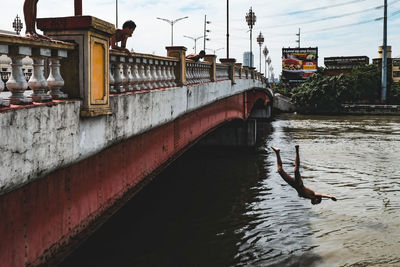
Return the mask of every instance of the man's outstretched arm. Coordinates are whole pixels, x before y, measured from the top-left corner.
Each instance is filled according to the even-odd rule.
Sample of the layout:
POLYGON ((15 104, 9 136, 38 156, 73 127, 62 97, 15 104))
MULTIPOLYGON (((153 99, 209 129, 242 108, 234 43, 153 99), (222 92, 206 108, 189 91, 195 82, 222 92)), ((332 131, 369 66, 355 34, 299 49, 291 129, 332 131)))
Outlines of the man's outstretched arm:
POLYGON ((315 193, 315 196, 318 197, 332 199, 333 201, 337 201, 337 199, 333 196, 325 194, 315 193))

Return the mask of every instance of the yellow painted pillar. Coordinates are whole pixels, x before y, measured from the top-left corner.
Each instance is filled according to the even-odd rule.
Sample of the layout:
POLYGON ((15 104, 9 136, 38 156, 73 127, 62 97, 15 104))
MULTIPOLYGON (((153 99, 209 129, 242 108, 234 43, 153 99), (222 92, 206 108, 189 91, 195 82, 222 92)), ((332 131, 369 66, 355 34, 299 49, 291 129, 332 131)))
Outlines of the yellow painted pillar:
POLYGON ((186 54, 187 48, 182 46, 169 46, 171 47, 166 47, 167 51, 167 56, 170 57, 178 58, 179 60, 179 64, 175 74, 179 86, 182 86, 187 85, 186 74, 186 54))
POLYGON ((110 36, 115 32, 115 28, 113 24, 104 21, 91 16, 79 16, 77 17, 43 18, 37 20, 37 25, 47 36, 58 40, 73 41, 78 44, 78 49, 69 56, 62 65, 62 70, 65 83, 64 90, 71 97, 82 99, 83 103, 81 110, 81 116, 90 117, 111 113, 109 102, 109 82, 110 72, 109 40, 110 36))

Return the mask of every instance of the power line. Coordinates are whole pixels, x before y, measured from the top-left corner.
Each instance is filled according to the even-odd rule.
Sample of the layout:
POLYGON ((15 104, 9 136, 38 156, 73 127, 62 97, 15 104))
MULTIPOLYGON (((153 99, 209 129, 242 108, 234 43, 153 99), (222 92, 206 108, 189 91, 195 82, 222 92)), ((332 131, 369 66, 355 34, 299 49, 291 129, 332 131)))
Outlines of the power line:
POLYGON ((351 12, 339 15, 336 15, 322 18, 310 20, 308 21, 294 23, 277 25, 271 26, 272 27, 280 27, 295 26, 305 24, 313 23, 335 19, 341 18, 354 15, 365 13, 370 11, 382 9, 384 6, 382 5, 358 11, 351 12))

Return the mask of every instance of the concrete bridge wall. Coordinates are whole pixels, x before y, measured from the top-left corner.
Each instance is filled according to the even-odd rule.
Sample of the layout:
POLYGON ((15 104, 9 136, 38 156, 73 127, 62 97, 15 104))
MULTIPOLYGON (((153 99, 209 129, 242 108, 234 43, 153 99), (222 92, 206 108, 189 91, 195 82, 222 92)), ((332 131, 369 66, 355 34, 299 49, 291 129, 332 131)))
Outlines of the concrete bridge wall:
POLYGON ((239 80, 232 86, 230 80, 197 85, 156 90, 145 92, 115 95, 110 98, 110 104, 112 111, 112 115, 89 118, 79 117, 80 101, 65 101, 37 107, 28 107, 17 109, 13 109, 0 113, 0 136, 8 138, 0 138, 1 159, 0 164, 0 194, 3 194, 42 177, 57 169, 73 164, 99 152, 112 145, 172 121, 182 115, 224 98, 240 93, 250 88, 257 87, 262 88, 263 84, 256 80, 250 79, 246 80, 239 80))
MULTIPOLYGON (((198 140, 219 125, 232 119, 247 119, 259 92, 245 89, 259 86, 255 81, 243 81, 231 87, 231 81, 224 81, 213 84, 175 88, 144 93, 120 95, 111 98, 113 114, 105 117, 79 118, 79 102, 67 101, 49 106, 11 110, 1 114, 2 123, 10 123, 9 131, 13 130, 13 144, 9 144, 4 154, 8 155, 7 166, 11 166, 8 160, 15 160, 23 169, 17 175, 12 172, 7 173, 8 189, 30 182, 0 197, 0 212, 2 219, 0 226, 0 257, 4 266, 22 266, 27 265, 54 264, 100 225, 155 175, 198 140), (13 175, 23 181, 18 185, 13 182, 13 175), (53 171, 47 170, 42 165, 53 168, 53 171), (224 91, 226 97, 221 96, 224 91), (24 172, 29 173, 26 178, 24 172)), ((2 131, 9 127, 1 127, 2 131)))

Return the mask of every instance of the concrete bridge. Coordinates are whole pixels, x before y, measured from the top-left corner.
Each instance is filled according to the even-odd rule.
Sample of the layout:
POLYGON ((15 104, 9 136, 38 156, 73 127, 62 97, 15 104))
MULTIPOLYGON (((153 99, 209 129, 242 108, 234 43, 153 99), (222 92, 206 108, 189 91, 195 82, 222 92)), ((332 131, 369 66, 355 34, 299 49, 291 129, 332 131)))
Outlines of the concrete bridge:
POLYGON ((94 230, 166 166, 203 137, 222 125, 234 120, 243 120, 242 129, 238 129, 229 142, 233 145, 253 145, 256 120, 271 117, 272 92, 267 87, 266 80, 261 74, 230 59, 217 63, 215 55, 208 55, 201 63, 185 60, 185 47, 167 47, 167 57, 133 53, 129 55, 108 49, 108 38, 114 30, 113 25, 92 17, 40 19, 37 26, 57 41, 37 41, 9 35, 0 35, 0 54, 11 58, 11 74, 6 83, 0 82, 0 91, 8 89, 0 100, 0 252, 1 266, 39 265, 56 261, 94 230), (27 83, 23 72, 22 59, 27 56, 33 60, 32 75, 27 83))

